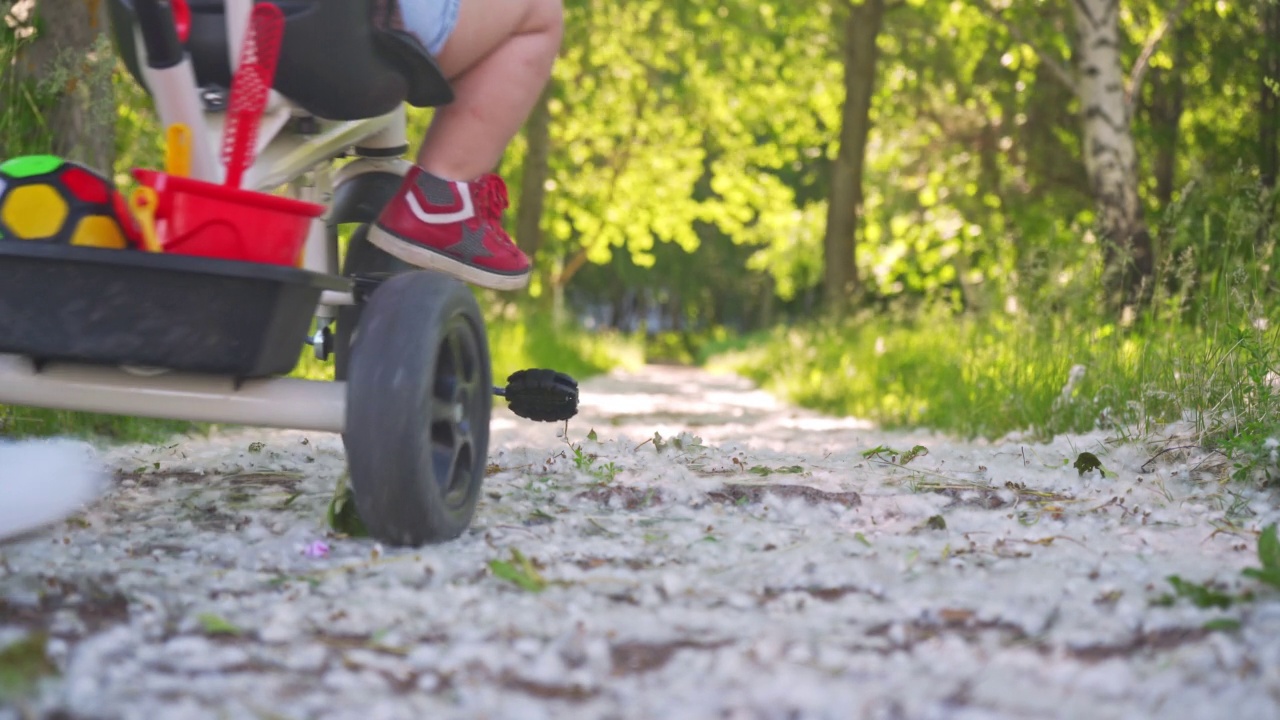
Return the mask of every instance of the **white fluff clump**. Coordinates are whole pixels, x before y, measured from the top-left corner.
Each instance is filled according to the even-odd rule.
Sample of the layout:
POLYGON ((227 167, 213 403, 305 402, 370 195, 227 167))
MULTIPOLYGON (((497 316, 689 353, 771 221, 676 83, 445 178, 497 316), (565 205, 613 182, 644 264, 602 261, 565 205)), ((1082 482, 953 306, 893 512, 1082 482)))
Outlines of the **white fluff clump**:
POLYGON ((78 510, 97 497, 106 485, 106 472, 92 448, 85 443, 58 439, 0 443, 0 539, 26 533, 61 519, 78 510))

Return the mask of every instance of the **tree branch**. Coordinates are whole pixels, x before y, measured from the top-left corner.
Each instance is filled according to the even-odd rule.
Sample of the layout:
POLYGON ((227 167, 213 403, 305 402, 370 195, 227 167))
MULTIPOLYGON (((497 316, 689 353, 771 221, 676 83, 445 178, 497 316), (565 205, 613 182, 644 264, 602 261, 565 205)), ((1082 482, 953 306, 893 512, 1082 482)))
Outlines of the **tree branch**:
POLYGON ((1161 41, 1175 24, 1188 5, 1189 0, 1178 0, 1177 4, 1167 13, 1163 22, 1147 41, 1143 47, 1131 71, 1127 92, 1126 100, 1127 112, 1131 117, 1134 112, 1137 101, 1141 94, 1141 86, 1155 51, 1161 41))
POLYGON ((1041 62, 1049 69, 1052 75, 1075 94, 1079 92, 1076 78, 1073 72, 1058 58, 1054 57, 1029 41, 1027 37, 1020 28, 1004 17, 1003 12, 990 5, 989 0, 972 0, 972 4, 979 10, 1005 28, 1014 40, 1030 48, 1041 62))

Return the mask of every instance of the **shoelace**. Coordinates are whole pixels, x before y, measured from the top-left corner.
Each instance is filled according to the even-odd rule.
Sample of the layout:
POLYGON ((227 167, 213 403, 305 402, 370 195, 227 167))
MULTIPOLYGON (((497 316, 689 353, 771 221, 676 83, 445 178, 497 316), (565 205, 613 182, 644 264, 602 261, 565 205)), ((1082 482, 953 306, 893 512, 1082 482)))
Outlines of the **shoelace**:
POLYGON ((497 174, 489 174, 481 177, 477 183, 477 199, 485 218, 496 222, 500 222, 501 215, 509 205, 509 199, 505 183, 497 174))

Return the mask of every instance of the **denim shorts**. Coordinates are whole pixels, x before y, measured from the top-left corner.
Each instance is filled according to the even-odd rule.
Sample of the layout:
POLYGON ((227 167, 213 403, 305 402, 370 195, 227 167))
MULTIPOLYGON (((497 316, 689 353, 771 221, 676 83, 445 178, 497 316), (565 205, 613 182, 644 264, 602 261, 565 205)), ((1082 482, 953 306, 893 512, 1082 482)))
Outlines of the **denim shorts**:
POLYGON ((406 30, 414 34, 425 47, 432 56, 438 56, 454 29, 458 19, 460 0, 400 0, 401 12, 406 30))

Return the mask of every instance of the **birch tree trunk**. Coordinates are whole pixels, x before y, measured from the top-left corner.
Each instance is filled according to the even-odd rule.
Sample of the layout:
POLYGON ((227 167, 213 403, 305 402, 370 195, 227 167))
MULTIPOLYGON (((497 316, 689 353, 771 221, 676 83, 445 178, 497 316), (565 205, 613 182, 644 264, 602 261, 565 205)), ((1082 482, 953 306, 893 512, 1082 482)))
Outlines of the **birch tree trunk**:
POLYGON ((1092 190, 1107 270, 1106 284, 1112 301, 1126 306, 1141 302, 1153 269, 1151 241, 1140 199, 1137 155, 1131 127, 1119 46, 1119 0, 1073 0, 1077 37, 1078 90, 1083 112, 1084 161, 1092 190))
POLYGON ((855 248, 863 195, 862 191, 866 144, 870 129, 870 109, 875 79, 877 56, 876 40, 882 24, 885 7, 885 0, 865 0, 849 7, 843 30, 844 77, 845 97, 843 105, 839 152, 833 164, 824 242, 824 284, 827 309, 837 315, 845 313, 858 286, 855 248))

